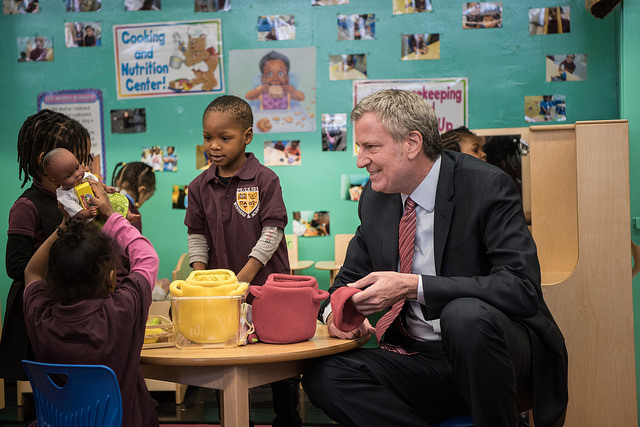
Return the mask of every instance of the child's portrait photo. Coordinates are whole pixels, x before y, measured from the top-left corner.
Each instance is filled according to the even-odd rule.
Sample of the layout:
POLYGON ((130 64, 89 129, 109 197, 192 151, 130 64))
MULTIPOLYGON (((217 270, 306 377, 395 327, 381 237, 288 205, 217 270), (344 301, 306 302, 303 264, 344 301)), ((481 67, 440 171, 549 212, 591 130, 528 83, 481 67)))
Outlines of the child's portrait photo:
POLYGON ((161 10, 161 0, 125 0, 125 11, 145 11, 152 10, 157 11, 161 10))
POLYGON ((18 62, 30 62, 53 61, 54 57, 52 38, 40 36, 34 37, 21 37, 17 38, 18 56, 18 62))
POLYGON ((101 22, 66 22, 64 27, 65 33, 65 46, 70 48, 73 47, 90 47, 101 46, 101 22))
POLYGON ((565 95, 543 95, 541 96, 525 96, 525 121, 530 122, 566 121, 566 106, 565 95))
POLYGON ((315 67, 316 48, 311 47, 304 48, 274 49, 253 49, 231 50, 229 54, 229 88, 231 93, 243 93, 254 114, 254 133, 297 132, 312 132, 316 131, 315 110, 316 106, 315 67))
POLYGON ((390 0, 393 5, 393 14, 407 14, 425 12, 432 12, 432 7, 431 0, 390 0))
POLYGON ((566 54, 562 55, 546 55, 546 81, 576 81, 587 80, 587 54, 566 54))
POLYGON ((300 140, 277 140, 275 141, 264 141, 264 164, 267 166, 284 166, 301 165, 301 157, 300 140))
POLYGON ((529 34, 532 35, 558 34, 570 32, 570 8, 567 6, 563 7, 554 7, 529 9, 529 34))
POLYGON ((338 40, 371 40, 375 39, 375 14, 353 14, 349 15, 338 15, 337 22, 337 32, 338 40))
POLYGON ((146 110, 143 108, 137 108, 133 109, 125 109, 111 110, 111 134, 134 133, 139 133, 146 132, 146 110))
POLYGON ((344 54, 340 55, 329 55, 329 62, 330 80, 346 80, 367 79, 366 54, 344 54))
POLYGON ((231 9, 230 0, 194 0, 194 12, 213 12, 228 11, 231 9))
POLYGON ((40 13, 39 1, 37 0, 3 0, 3 14, 7 15, 14 14, 40 13))
POLYGON ((141 161, 151 167, 156 172, 165 171, 170 172, 177 171, 177 158, 175 154, 175 146, 153 146, 143 148, 141 156, 141 161))
POLYGON ((463 3, 462 22, 463 29, 492 28, 498 28, 502 27, 502 13, 503 11, 502 2, 473 2, 471 3, 463 3))
POLYGON ((295 20, 294 15, 269 15, 267 16, 258 16, 258 41, 281 40, 295 40, 295 20))
POLYGON ((321 126, 322 134, 322 151, 346 151, 347 139, 347 113, 339 113, 337 114, 322 114, 321 126))
POLYGON ((92 12, 101 10, 101 0, 65 0, 65 6, 67 12, 92 12))
POLYGON ((420 34, 401 34, 401 59, 405 61, 408 60, 421 60, 440 59, 440 34, 435 34, 424 33, 420 34))

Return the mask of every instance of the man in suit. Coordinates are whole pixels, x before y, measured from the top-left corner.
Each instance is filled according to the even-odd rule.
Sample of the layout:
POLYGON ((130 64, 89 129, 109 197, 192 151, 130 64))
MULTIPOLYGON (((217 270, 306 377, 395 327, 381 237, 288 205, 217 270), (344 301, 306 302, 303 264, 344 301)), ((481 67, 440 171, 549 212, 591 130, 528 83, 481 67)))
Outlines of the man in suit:
POLYGON ((392 89, 379 91, 361 100, 351 113, 358 148, 357 166, 367 170, 370 178, 361 195, 358 210, 361 223, 349 245, 345 261, 331 288, 333 302, 322 307, 320 313, 332 336, 347 339, 376 332, 365 317, 355 329, 344 318, 356 312, 363 316, 384 311, 404 300, 402 311, 380 340, 382 348, 362 348, 321 359, 304 373, 303 385, 312 403, 325 411, 333 419, 347 426, 425 426, 459 414, 470 413, 476 427, 516 427, 519 412, 533 408, 535 427, 563 425, 567 401, 567 358, 564 340, 543 299, 536 246, 528 230, 519 193, 513 179, 499 169, 468 155, 442 150, 437 119, 427 102, 413 92, 392 89), (416 227, 413 256, 410 273, 399 273, 399 226, 407 198, 415 201, 416 227), (338 289, 356 292, 349 298, 340 302, 338 289), (355 311, 341 311, 349 303, 355 311))

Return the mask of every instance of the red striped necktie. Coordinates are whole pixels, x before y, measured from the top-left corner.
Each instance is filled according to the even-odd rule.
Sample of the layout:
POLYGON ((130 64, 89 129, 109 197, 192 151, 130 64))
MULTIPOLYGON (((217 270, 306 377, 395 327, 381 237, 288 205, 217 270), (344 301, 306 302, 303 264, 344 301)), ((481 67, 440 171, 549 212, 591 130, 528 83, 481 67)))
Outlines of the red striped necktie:
MULTIPOLYGON (((415 210, 416 204, 409 196, 406 201, 404 213, 400 221, 399 228, 399 247, 400 273, 411 274, 414 249, 416 226, 416 214, 415 210)), ((376 338, 381 348, 403 354, 408 354, 405 350, 400 347, 389 344, 382 341, 382 337, 390 325, 395 321, 402 309, 404 303, 404 299, 395 303, 390 310, 385 313, 376 324, 376 338)))

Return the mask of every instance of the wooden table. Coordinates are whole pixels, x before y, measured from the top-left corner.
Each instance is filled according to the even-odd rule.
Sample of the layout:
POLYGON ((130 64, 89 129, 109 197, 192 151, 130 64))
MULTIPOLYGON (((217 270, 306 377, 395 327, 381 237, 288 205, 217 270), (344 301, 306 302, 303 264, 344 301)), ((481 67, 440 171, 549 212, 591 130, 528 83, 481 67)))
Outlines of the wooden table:
POLYGON ((223 401, 221 419, 223 426, 249 426, 249 389, 254 387, 299 375, 313 358, 335 354, 359 347, 365 343, 368 339, 344 340, 330 337, 326 325, 318 324, 315 336, 310 340, 299 343, 283 345, 259 343, 231 348, 209 349, 192 349, 164 348, 146 349, 141 352, 141 366, 144 377, 222 390, 223 401))

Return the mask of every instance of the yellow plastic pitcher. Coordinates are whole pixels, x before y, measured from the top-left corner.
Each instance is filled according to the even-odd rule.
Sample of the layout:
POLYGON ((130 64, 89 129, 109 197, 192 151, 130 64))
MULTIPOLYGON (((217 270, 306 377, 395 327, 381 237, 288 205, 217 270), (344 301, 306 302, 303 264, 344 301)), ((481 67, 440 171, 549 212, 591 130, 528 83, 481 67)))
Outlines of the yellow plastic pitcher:
POLYGON ((194 271, 184 280, 177 280, 171 283, 170 288, 171 293, 175 300, 174 326, 176 326, 176 332, 181 334, 191 341, 198 343, 224 343, 235 338, 240 326, 240 319, 241 305, 245 298, 237 298, 246 294, 248 287, 248 282, 239 282, 232 271, 224 269, 216 270, 200 270, 194 271))

